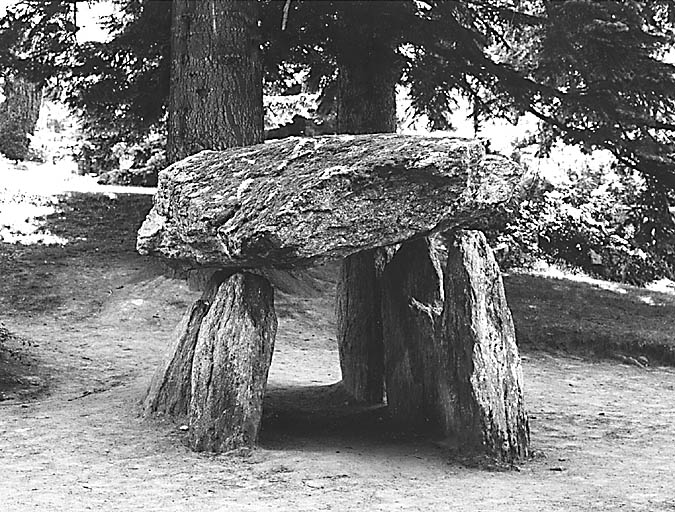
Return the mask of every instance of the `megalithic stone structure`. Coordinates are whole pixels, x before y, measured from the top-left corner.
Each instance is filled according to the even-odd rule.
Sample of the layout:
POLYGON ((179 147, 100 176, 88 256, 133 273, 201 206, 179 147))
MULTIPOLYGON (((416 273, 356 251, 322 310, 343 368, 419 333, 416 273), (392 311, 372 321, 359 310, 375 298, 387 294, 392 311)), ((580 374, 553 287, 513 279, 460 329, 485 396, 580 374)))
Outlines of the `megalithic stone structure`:
POLYGON ((419 417, 472 449, 480 449, 508 460, 525 455, 528 441, 518 354, 498 271, 483 239, 471 233, 505 220, 514 205, 526 194, 530 181, 516 164, 503 157, 486 155, 481 142, 463 139, 384 134, 285 139, 255 146, 203 152, 176 163, 160 173, 155 203, 139 232, 137 246, 140 253, 158 255, 185 269, 219 269, 226 278, 214 285, 187 314, 170 355, 158 371, 145 402, 148 413, 188 414, 190 444, 197 450, 223 451, 255 442, 276 325, 271 287, 261 274, 274 269, 303 268, 332 259, 348 259, 347 264, 369 261, 386 252, 389 257, 381 260, 377 276, 363 275, 338 289, 343 380, 348 390, 368 401, 381 399, 385 380, 387 399, 394 418, 404 421, 419 417), (444 248, 437 252, 428 238, 440 232, 450 241, 446 265, 444 248), (382 304, 367 304, 371 286, 381 286, 382 304), (167 400, 167 390, 179 390, 183 397, 167 400), (364 336, 372 336, 374 344, 351 343, 364 336))

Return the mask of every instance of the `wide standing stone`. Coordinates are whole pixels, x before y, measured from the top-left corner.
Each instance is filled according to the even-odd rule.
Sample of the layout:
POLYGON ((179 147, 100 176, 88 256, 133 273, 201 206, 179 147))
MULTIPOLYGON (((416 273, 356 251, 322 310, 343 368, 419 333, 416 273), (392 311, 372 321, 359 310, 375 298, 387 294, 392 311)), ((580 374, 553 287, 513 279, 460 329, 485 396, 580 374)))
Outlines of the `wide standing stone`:
POLYGON ((385 357, 387 401, 391 416, 399 422, 417 427, 426 426, 433 428, 439 424, 438 402, 439 367, 444 364, 439 355, 444 290, 441 263, 437 248, 426 238, 403 244, 385 268, 382 277, 382 314, 383 336, 386 341, 384 351, 385 357))
POLYGON ((527 456, 529 441, 529 427, 523 399, 523 377, 512 318, 506 300, 500 271, 483 234, 477 231, 459 231, 448 236, 448 259, 445 274, 445 297, 441 343, 439 354, 443 361, 438 378, 442 385, 438 403, 444 407, 442 422, 446 432, 466 447, 489 452, 507 460, 527 456))
POLYGON ((480 228, 493 224, 528 183, 521 168, 506 158, 486 154, 481 142, 463 139, 379 134, 356 136, 349 135, 285 139, 258 145, 219 151, 205 151, 178 162, 161 172, 154 206, 139 231, 137 247, 142 254, 156 254, 181 262, 185 266, 256 268, 307 266, 322 260, 342 258, 361 251, 391 245, 452 228, 480 228))
POLYGON ((231 272, 216 271, 211 273, 206 283, 201 298, 191 304, 173 334, 174 341, 170 349, 160 363, 154 374, 147 394, 144 400, 143 407, 146 415, 155 414, 164 414, 177 419, 185 417, 188 413, 191 394, 191 383, 194 352, 202 322, 212 304, 219 287, 223 280, 230 276, 231 272))
POLYGON ((220 452, 244 446, 253 446, 257 439, 262 413, 262 405, 277 327, 272 288, 264 277, 246 273, 235 273, 220 285, 210 308, 201 325, 194 354, 191 385, 192 391, 189 414, 189 443, 194 450, 220 452))

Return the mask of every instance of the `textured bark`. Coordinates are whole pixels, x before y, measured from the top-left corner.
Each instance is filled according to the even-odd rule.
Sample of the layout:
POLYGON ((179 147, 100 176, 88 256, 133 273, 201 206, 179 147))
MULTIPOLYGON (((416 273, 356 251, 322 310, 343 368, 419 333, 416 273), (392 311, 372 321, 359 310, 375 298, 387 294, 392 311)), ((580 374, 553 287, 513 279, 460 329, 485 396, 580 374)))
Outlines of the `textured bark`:
POLYGON ((177 260, 187 266, 287 268, 309 266, 321 260, 342 258, 364 250, 391 245, 454 227, 478 228, 492 225, 520 195, 527 183, 520 168, 506 158, 486 155, 481 143, 464 139, 381 134, 288 139, 218 152, 203 152, 176 163, 160 173, 155 203, 139 232, 137 248, 144 254, 157 254, 177 260))
POLYGON ((382 277, 382 321, 385 344, 385 357, 387 401, 391 416, 399 422, 418 427, 436 428, 440 420, 439 387, 439 368, 443 363, 439 356, 443 302, 443 286, 442 265, 436 249, 428 239, 420 239, 403 245, 385 267, 382 277))
POLYGON ((171 92, 169 103, 168 140, 168 159, 173 162, 205 149, 221 149, 258 143, 263 141, 262 74, 258 29, 258 2, 234 0, 173 0, 171 92))
POLYGON ((194 450, 220 452, 255 444, 258 435, 268 372, 271 361, 277 324, 274 308, 273 291, 268 281, 260 276, 244 273, 236 273, 221 284, 200 329, 194 355, 192 371, 192 392, 189 415, 189 443, 194 450))
POLYGON ((380 33, 372 29, 391 11, 400 8, 400 2, 341 2, 339 10, 343 23, 350 27, 348 37, 336 40, 339 47, 337 54, 338 78, 337 109, 337 132, 343 134, 392 133, 396 131, 397 124, 396 113, 396 84, 400 75, 400 65, 395 52, 397 42, 389 41, 380 33))
POLYGON ((3 93, 5 99, 0 105, 0 121, 4 124, 11 121, 15 127, 25 134, 34 134, 39 116, 42 99, 42 89, 39 85, 18 76, 5 78, 3 93))
POLYGON ((27 158, 30 141, 28 136, 34 133, 39 116, 42 98, 42 88, 36 84, 17 76, 9 76, 4 79, 3 94, 5 98, 0 105, 0 151, 9 158, 16 160, 21 160, 27 158))
POLYGON ((181 418, 187 415, 191 397, 191 385, 193 358, 201 323, 209 310, 220 284, 232 273, 224 272, 217 272, 210 275, 201 298, 193 303, 184 315, 173 336, 174 342, 164 358, 156 370, 144 402, 144 410, 147 415, 154 414, 164 414, 177 418, 181 418))
POLYGON ((440 383, 447 384, 438 401, 445 406, 443 422, 447 434, 454 436, 463 446, 486 451, 507 460, 527 456, 529 441, 529 428, 523 400, 522 373, 511 314, 506 303, 501 274, 483 234, 476 231, 459 231, 448 240, 448 260, 445 275, 445 296, 441 356, 446 363, 438 377, 440 383))
POLYGON ((384 369, 382 327, 380 305, 381 298, 379 274, 376 261, 376 250, 369 250, 357 254, 343 260, 337 287, 336 300, 337 339, 338 343, 343 386, 356 400, 372 403, 382 402, 384 392, 384 369))

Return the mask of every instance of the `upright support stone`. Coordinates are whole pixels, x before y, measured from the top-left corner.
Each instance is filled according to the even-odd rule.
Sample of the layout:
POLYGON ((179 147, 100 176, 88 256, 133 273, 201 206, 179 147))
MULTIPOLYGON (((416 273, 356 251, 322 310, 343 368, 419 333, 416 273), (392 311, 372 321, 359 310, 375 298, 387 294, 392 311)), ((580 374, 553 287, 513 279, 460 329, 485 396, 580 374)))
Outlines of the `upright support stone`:
POLYGON ((456 438, 463 446, 489 452, 507 461, 528 455, 529 427, 523 399, 522 371, 511 314, 507 305, 500 271, 483 234, 477 231, 458 231, 448 236, 448 258, 445 276, 445 304, 443 312, 442 354, 448 363, 441 368, 445 374, 439 375, 439 382, 448 384, 438 401, 446 406, 443 422, 446 432, 456 438))
POLYGON ((211 274, 201 298, 194 302, 188 309, 174 332, 174 342, 155 372, 143 404, 145 414, 164 414, 179 419, 187 415, 191 398, 191 380, 193 360, 195 348, 202 321, 206 315, 220 285, 232 272, 218 271, 211 274))
POLYGON ((418 427, 426 426, 432 428, 439 423, 438 386, 439 365, 444 364, 439 357, 439 351, 443 305, 443 284, 441 260, 429 239, 424 238, 404 244, 386 266, 382 276, 382 321, 385 343, 384 347, 387 403, 391 416, 400 423, 418 427))
POLYGON ((371 403, 378 403, 383 400, 384 388, 384 360, 380 301, 381 302, 380 285, 376 261, 377 257, 376 250, 368 250, 348 257, 343 260, 337 287, 336 302, 337 335, 343 386, 356 400, 371 403))
POLYGON ((257 439, 262 413, 262 406, 273 349, 277 326, 272 287, 264 277, 246 273, 238 273, 231 276, 219 286, 212 304, 201 325, 194 354, 191 385, 192 393, 189 411, 189 443, 194 450, 221 452, 245 446, 253 446, 257 439))

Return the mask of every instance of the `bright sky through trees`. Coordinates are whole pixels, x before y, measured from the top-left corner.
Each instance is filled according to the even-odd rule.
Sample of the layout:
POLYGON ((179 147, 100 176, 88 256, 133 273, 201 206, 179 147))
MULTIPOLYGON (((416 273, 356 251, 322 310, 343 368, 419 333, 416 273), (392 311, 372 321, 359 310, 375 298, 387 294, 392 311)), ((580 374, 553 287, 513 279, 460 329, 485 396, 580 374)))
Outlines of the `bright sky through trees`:
MULTIPOLYGON (((108 32, 100 25, 104 18, 115 13, 117 9, 113 3, 108 1, 95 2, 97 3, 81 2, 77 2, 77 24, 80 29, 77 34, 78 42, 95 41, 105 41, 108 37, 108 32)), ((4 15, 8 7, 17 3, 19 0, 0 0, 0 17, 4 15)))

